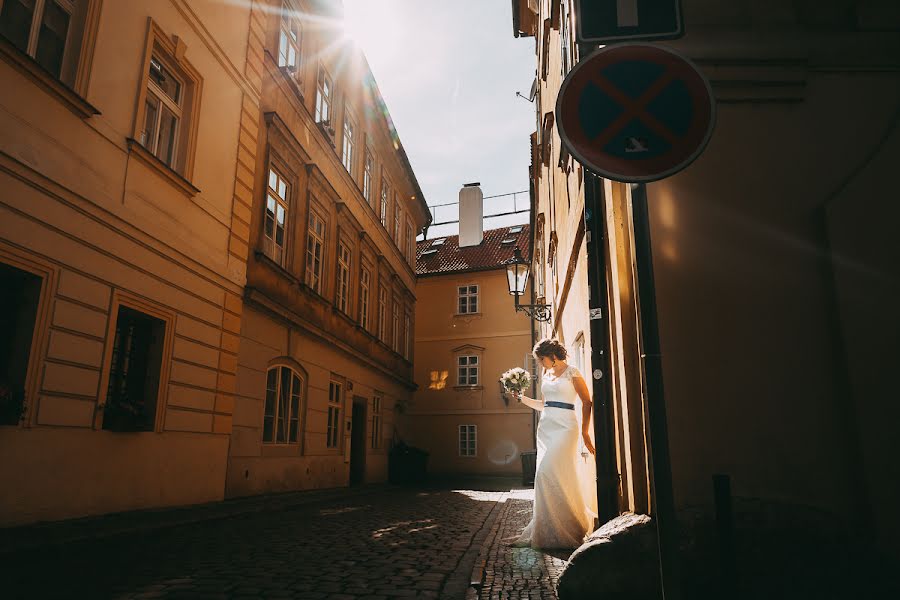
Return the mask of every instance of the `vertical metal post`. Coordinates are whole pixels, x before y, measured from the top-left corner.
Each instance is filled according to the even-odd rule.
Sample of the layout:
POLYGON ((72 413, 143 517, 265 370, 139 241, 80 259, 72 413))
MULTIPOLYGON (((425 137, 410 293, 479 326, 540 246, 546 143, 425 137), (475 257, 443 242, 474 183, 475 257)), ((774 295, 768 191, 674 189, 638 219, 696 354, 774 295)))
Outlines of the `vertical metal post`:
POLYGON ((618 497, 619 479, 616 462, 616 445, 614 435, 614 421, 612 380, 610 374, 612 368, 609 347, 610 330, 609 323, 608 288, 606 274, 608 247, 606 240, 606 214, 601 179, 585 171, 585 195, 584 222, 587 247, 591 349, 591 373, 587 374, 592 383, 593 415, 596 450, 598 517, 602 524, 619 515, 618 497))
POLYGON ((677 534, 669 450, 656 299, 646 187, 645 184, 634 184, 632 188, 632 205, 636 267, 644 385, 648 418, 650 461, 651 511, 657 526, 662 592, 662 598, 669 600, 681 598, 678 562, 677 534))

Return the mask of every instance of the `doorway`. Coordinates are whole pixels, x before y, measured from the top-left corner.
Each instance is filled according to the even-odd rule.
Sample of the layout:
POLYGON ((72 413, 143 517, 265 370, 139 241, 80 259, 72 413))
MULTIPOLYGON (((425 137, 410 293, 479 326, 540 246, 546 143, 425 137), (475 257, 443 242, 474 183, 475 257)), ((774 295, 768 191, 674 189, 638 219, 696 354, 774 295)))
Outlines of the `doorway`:
POLYGON ((353 401, 351 428, 350 478, 350 485, 357 485, 365 482, 366 444, 367 404, 367 399, 359 396, 354 396, 353 401))

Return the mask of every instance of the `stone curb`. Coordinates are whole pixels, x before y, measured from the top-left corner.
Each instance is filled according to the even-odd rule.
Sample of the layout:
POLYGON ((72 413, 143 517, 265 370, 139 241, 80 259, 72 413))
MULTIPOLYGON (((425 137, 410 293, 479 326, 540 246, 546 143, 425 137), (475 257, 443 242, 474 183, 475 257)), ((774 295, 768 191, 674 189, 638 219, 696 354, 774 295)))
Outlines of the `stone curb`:
POLYGON ((484 581, 485 571, 490 558, 490 550, 494 547, 498 536, 506 520, 510 507, 509 498, 509 494, 504 494, 502 501, 502 507, 498 512, 497 516, 492 523, 490 530, 483 538, 478 557, 475 562, 470 574, 469 583, 469 592, 475 591, 474 595, 470 594, 466 597, 476 598, 484 581))
POLYGON ((457 600, 463 597, 472 584, 470 575, 474 572, 472 565, 477 569, 478 561, 484 552, 484 546, 486 539, 491 538, 490 533, 496 529, 495 525, 498 521, 510 492, 504 492, 495 503, 480 529, 474 534, 470 545, 459 561, 455 570, 448 578, 446 583, 441 591, 440 600, 457 600))
POLYGON ((265 495, 226 500, 205 504, 122 512, 61 521, 48 522, 0 529, 0 555, 78 541, 94 540, 126 534, 165 529, 195 523, 266 511, 278 511, 301 505, 341 498, 352 498, 372 492, 381 491, 395 487, 388 484, 369 484, 360 486, 309 490, 273 495, 265 495))

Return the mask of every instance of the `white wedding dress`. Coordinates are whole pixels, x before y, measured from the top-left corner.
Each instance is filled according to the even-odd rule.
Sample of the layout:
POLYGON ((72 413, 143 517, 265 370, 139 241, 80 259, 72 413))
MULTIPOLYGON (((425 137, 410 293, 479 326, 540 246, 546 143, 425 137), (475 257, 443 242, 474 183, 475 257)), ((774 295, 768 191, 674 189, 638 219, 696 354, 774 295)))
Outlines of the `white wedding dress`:
POLYGON ((581 375, 575 367, 570 366, 556 378, 551 372, 545 373, 541 383, 543 402, 527 400, 526 404, 541 411, 537 432, 537 449, 532 520, 527 524, 519 538, 511 543, 515 546, 528 546, 545 549, 571 549, 581 545, 585 536, 591 532, 593 520, 597 515, 593 456, 585 451, 581 437, 582 403, 573 386, 572 378, 581 375), (558 402, 574 406, 575 410, 551 405, 558 402))

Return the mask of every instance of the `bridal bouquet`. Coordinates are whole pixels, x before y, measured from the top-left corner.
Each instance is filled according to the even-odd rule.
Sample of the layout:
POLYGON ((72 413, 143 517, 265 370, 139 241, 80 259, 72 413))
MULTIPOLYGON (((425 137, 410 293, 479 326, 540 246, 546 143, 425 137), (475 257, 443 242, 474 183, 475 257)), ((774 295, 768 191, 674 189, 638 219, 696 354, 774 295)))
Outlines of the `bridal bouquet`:
POLYGON ((521 392, 529 386, 531 382, 531 376, 525 369, 517 367, 504 372, 501 377, 500 381, 506 391, 511 392, 521 392))

